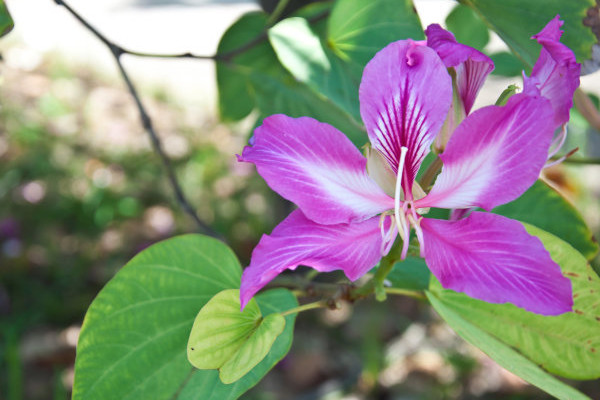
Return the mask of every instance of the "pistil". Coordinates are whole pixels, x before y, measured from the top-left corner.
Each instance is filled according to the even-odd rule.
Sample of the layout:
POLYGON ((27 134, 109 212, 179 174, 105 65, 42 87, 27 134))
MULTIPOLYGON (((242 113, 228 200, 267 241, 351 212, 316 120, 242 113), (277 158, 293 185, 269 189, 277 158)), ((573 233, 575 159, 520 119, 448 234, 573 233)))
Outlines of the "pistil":
POLYGON ((395 190, 395 207, 394 209, 395 221, 397 225, 398 231, 403 240, 403 249, 402 253, 404 258, 408 250, 409 234, 409 226, 403 209, 401 210, 402 206, 400 198, 401 194, 401 185, 406 155, 408 149, 403 145, 400 150, 400 157, 397 172, 397 176, 395 190))

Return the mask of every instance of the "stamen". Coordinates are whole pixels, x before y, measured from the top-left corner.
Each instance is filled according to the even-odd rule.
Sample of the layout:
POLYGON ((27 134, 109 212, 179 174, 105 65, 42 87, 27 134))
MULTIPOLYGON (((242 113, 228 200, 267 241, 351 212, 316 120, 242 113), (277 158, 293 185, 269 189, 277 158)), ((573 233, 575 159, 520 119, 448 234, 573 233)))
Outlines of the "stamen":
POLYGON ((555 160, 548 162, 544 165, 543 169, 548 168, 555 165, 562 163, 563 161, 571 156, 579 150, 578 146, 563 156, 555 160))
POLYGON ((400 212, 401 204, 400 198, 401 192, 401 184, 405 160, 407 151, 408 151, 407 147, 402 146, 400 150, 401 152, 398 167, 395 190, 395 207, 394 211, 395 219, 399 233, 407 247, 409 237, 407 233, 409 227, 405 217, 404 212, 400 212))
POLYGON ((424 217, 420 217, 415 211, 412 207, 412 215, 408 214, 408 219, 415 229, 415 231, 420 247, 420 255, 423 259, 425 256, 425 242, 423 238, 423 233, 420 227, 420 220, 424 217))

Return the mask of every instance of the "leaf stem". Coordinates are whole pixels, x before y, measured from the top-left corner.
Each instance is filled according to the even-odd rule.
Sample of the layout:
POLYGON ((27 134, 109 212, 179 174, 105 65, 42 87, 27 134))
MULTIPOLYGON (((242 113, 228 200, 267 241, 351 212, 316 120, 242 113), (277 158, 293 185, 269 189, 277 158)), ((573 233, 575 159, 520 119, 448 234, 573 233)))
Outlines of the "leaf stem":
POLYGON ((281 313, 282 316, 286 316, 292 314, 318 308, 323 308, 328 307, 328 303, 325 301, 316 301, 318 302, 309 303, 296 307, 281 313))
POLYGON ((439 172, 442 168, 443 164, 441 159, 438 155, 434 160, 429 166, 423 175, 420 181, 420 184, 423 190, 427 191, 431 185, 435 177, 439 172))
POLYGON ((401 295, 410 297, 422 300, 426 299, 426 297, 422 292, 418 291, 411 290, 391 287, 387 287, 383 289, 387 294, 396 295, 401 295))
POLYGON ((289 0, 279 0, 275 8, 271 14, 268 20, 267 25, 269 27, 273 25, 278 21, 289 2, 289 0))

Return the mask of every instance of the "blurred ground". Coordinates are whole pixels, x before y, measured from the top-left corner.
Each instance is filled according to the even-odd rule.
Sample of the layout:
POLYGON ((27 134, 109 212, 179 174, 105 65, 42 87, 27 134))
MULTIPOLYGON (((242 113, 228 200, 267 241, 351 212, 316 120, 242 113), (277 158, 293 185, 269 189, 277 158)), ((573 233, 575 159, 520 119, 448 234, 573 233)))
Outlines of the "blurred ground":
MULTIPOLYGON (((85 310, 103 284, 137 252, 152 243, 175 234, 192 231, 194 227, 174 202, 160 165, 140 125, 137 112, 119 78, 109 51, 51 0, 20 0, 8 2, 16 23, 15 31, 0 42, 3 61, 0 65, 0 349, 0 399, 63 399, 69 396, 77 335, 85 310)), ((499 367, 479 351, 461 341, 429 308, 413 300, 395 299, 385 304, 363 302, 353 308, 309 313, 299 319, 292 353, 257 387, 246 396, 250 399, 435 399, 446 398, 527 399, 547 397, 499 367)), ((234 160, 246 141, 249 124, 226 126, 216 120, 214 65, 210 62, 187 60, 161 60, 126 58, 126 66, 143 90, 144 100, 192 204, 197 206, 199 215, 224 235, 245 264, 256 241, 286 215, 289 207, 273 194, 252 170, 234 160)), ((258 6, 249 1, 158 0, 96 1, 73 0, 71 4, 110 38, 130 49, 153 52, 213 54, 221 34, 239 15, 258 6)), ((580 209, 596 233, 600 228, 600 167, 557 167, 551 174, 580 209)), ((442 21, 454 3, 442 0, 416 1, 424 25, 442 21)), ((478 102, 491 103, 508 81, 498 80, 488 85, 478 102)), ((598 74, 582 79, 587 90, 598 91, 598 74)), ((598 382, 584 383, 585 391, 600 398, 598 382)), ((577 138, 577 120, 572 123, 577 138)))

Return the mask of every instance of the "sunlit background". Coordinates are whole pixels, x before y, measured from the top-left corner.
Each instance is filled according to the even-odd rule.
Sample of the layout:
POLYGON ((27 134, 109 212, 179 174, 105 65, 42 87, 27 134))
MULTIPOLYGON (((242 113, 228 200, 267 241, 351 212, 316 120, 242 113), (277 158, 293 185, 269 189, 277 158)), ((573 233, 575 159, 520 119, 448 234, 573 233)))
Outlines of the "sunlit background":
MULTIPOLYGON (((139 120, 139 115, 107 48, 52 0, 14 0, 7 3, 15 21, 15 30, 0 41, 0 337, 0 399, 64 399, 70 396, 77 339, 84 312, 101 287, 138 251, 164 238, 195 230, 194 222, 176 204, 161 165, 139 120)), ((321 311, 299 317, 292 352, 245 399, 334 399, 393 398, 540 398, 542 393, 496 365, 487 356, 462 341, 425 305, 413 300, 395 299, 384 304, 368 301, 336 311, 321 311)), ((185 191, 201 219, 225 237, 244 264, 261 234, 267 233, 292 209, 270 191, 251 165, 237 163, 235 156, 246 142, 256 114, 235 125, 218 122, 215 73, 212 60, 163 60, 125 56, 124 63, 136 83, 185 191)), ((165 0, 73 0, 69 3, 108 37, 125 48, 144 52, 214 54, 221 34, 243 13, 261 7, 254 1, 165 0)), ((561 166, 548 170, 548 176, 577 206, 594 232, 600 231, 600 166, 561 166)), ((587 135, 592 128, 579 113, 573 112, 568 149, 578 147, 588 157, 600 157, 600 135, 587 135)), ((449 0, 416 0, 423 25, 443 21, 455 4, 449 0)), ((491 104, 506 86, 519 80, 495 77, 486 84, 476 106, 491 104)), ((600 94, 599 73, 581 79, 585 92, 600 94)), ((503 43, 493 36, 488 47, 501 50, 503 43)), ((600 386, 592 381, 587 392, 600 386)))

